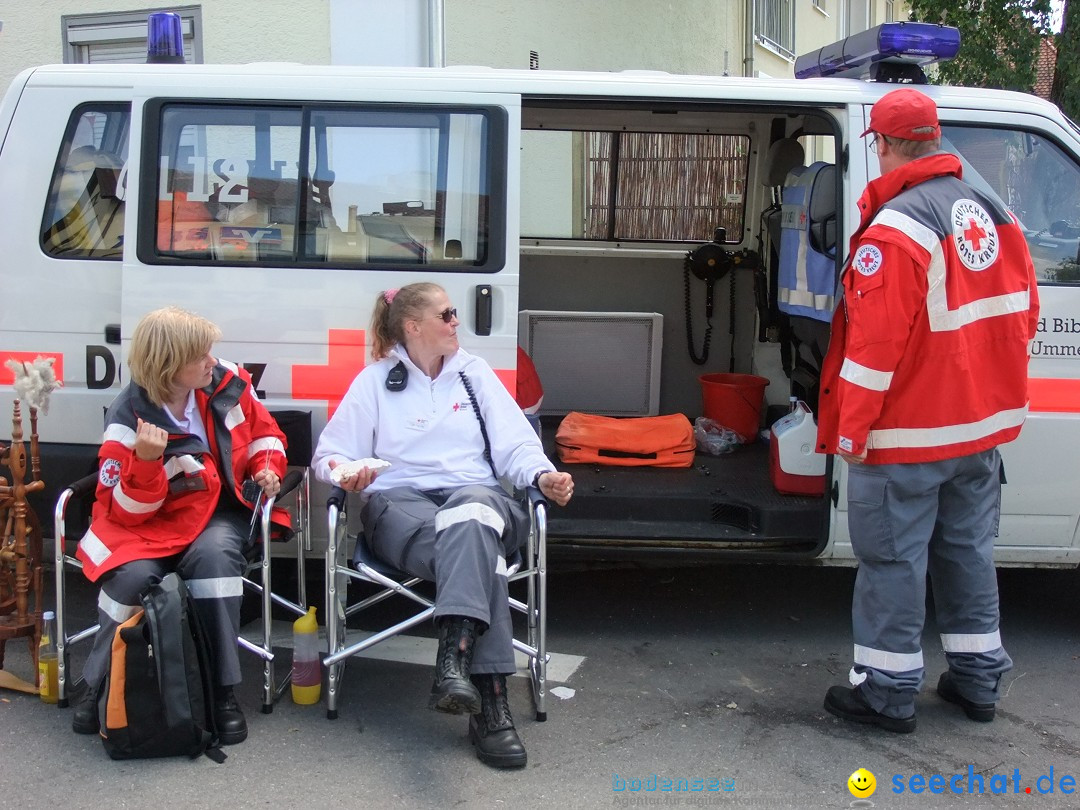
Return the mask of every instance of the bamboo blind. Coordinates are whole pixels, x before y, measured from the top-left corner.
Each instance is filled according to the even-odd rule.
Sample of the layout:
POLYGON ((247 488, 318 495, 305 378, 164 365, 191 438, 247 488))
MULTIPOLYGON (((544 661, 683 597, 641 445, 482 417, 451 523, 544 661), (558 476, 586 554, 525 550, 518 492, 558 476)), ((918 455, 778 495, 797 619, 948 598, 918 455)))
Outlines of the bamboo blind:
POLYGON ((696 134, 588 132, 586 136, 586 214, 585 237, 589 239, 631 239, 677 241, 712 240, 715 227, 726 227, 729 242, 739 242, 744 218, 748 141, 744 136, 696 134), (611 232, 611 160, 615 137, 619 139, 617 175, 618 189, 614 209, 614 228, 611 232))

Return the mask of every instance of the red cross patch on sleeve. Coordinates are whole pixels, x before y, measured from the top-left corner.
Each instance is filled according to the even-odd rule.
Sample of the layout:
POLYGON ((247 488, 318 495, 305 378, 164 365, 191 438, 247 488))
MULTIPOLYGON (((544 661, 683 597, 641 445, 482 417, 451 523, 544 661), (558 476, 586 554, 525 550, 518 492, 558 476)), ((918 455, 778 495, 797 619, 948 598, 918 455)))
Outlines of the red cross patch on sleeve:
POLYGON ((881 268, 883 263, 883 256, 879 248, 874 245, 868 244, 864 244, 858 248, 852 261, 852 267, 864 276, 871 276, 878 272, 881 268))
POLYGON ((107 459, 100 468, 99 479, 104 486, 113 487, 119 482, 121 470, 121 462, 114 459, 107 459))

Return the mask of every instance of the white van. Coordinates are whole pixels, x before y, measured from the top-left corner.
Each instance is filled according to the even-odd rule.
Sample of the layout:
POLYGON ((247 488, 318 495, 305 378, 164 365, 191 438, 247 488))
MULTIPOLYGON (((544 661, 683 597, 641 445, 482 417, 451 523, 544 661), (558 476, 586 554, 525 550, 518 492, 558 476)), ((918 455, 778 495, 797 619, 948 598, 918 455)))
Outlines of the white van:
MULTIPOLYGON (((0 106, 0 246, 0 360, 53 356, 64 384, 40 424, 48 502, 63 485, 93 468, 103 411, 125 381, 124 342, 143 313, 169 303, 193 309, 223 327, 218 354, 248 367, 270 409, 310 410, 316 436, 369 355, 366 332, 376 292, 421 279, 442 283, 461 314, 461 344, 486 358, 513 390, 519 343, 532 356, 544 384, 543 439, 551 454, 557 421, 570 410, 622 416, 681 413, 693 420, 703 414, 701 373, 753 374, 768 378, 761 428, 786 413, 790 394, 814 402, 814 338, 795 345, 776 295, 775 223, 783 186, 796 182, 802 165, 828 168, 811 207, 837 272, 857 216, 856 199, 879 169, 863 138, 872 103, 893 86, 845 77, 785 80, 537 71, 154 64, 45 66, 20 73, 0 106), (711 241, 712 265, 699 261, 711 241)), ((960 155, 967 180, 1002 197, 1023 224, 1038 270, 1043 317, 1031 350, 1031 414, 1019 440, 1002 448, 1007 478, 996 558, 1001 565, 1077 566, 1080 556, 1080 131, 1052 105, 1031 96, 999 91, 927 86, 940 109, 945 148, 960 155)), ((760 440, 723 455, 699 454, 688 470, 576 466, 576 500, 551 514, 551 551, 625 559, 723 557, 850 564, 843 463, 829 461, 824 497, 778 494, 769 477, 769 442, 760 440)))

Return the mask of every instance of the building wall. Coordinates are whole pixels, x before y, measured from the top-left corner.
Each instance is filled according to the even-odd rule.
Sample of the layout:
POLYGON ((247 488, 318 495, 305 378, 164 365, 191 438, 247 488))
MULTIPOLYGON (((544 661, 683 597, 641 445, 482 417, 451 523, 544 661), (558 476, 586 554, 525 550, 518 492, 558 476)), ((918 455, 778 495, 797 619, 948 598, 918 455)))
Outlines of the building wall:
POLYGON ((616 3, 573 0, 537 0, 509 3, 504 0, 445 0, 446 61, 447 65, 483 65, 512 68, 529 68, 530 51, 538 51, 540 69, 575 69, 609 71, 635 69, 711 75, 742 75, 743 0, 620 0, 616 3))
POLYGON ((324 64, 330 61, 330 19, 328 2, 307 0, 301 4, 291 0, 208 0, 161 6, 124 0, 48 0, 48 2, 3 2, 0 6, 3 29, 0 33, 0 88, 6 88, 15 75, 29 66, 63 62, 62 16, 75 14, 114 13, 149 9, 166 10, 180 6, 201 6, 204 61, 226 63, 277 61, 324 64))
MULTIPOLYGON (((745 65, 746 13, 753 0, 620 0, 613 2, 566 0, 443 0, 444 64, 528 68, 531 50, 537 52, 541 69, 618 70, 655 70, 687 74, 793 76, 793 62, 758 44, 753 48, 752 66, 745 65)), ((182 3, 201 7, 204 62, 282 61, 312 64, 429 65, 429 0, 204 0, 182 3)), ((63 61, 61 17, 66 14, 108 13, 169 6, 130 6, 123 0, 50 0, 46 3, 12 2, 0 4, 0 89, 26 66, 63 61)), ((821 0, 819 11, 810 0, 796 0, 795 53, 802 53, 884 20, 886 0, 821 0)), ((898 20, 906 17, 905 3, 896 2, 898 20)))

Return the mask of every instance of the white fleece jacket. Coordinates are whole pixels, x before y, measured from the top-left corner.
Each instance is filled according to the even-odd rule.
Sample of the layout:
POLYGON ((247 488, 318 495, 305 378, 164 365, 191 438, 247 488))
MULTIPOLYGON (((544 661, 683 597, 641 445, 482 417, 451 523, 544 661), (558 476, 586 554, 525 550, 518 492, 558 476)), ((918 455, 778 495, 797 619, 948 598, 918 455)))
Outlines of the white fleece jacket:
POLYGON ((484 445, 478 421, 458 372, 467 374, 486 424, 494 464, 498 474, 520 489, 532 483, 539 473, 556 469, 544 454, 538 436, 509 392, 484 360, 460 349, 445 360, 440 374, 433 380, 412 363, 403 347, 395 346, 388 357, 363 369, 354 380, 341 403, 321 435, 311 464, 317 479, 330 483, 330 460, 342 463, 373 456, 391 463, 365 491, 374 492, 404 485, 423 490, 498 483, 483 455, 484 445), (400 361, 404 363, 409 379, 403 391, 389 391, 385 384, 389 372, 400 361))

